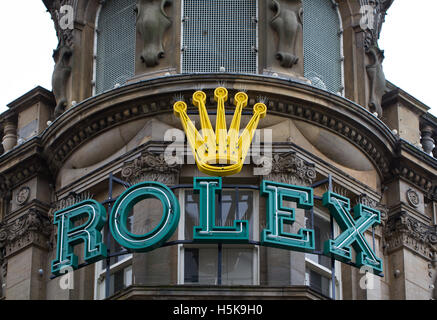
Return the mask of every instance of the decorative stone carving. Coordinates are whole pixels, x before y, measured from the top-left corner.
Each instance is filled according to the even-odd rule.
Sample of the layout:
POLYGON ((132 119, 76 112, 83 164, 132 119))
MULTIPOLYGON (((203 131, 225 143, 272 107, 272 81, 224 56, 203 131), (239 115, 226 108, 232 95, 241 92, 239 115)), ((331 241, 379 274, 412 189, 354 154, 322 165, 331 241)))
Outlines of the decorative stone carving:
POLYGON ((61 44, 54 52, 53 57, 55 61, 55 65, 54 70, 52 77, 52 88, 57 104, 54 113, 55 117, 60 116, 64 111, 68 104, 67 95, 67 83, 71 73, 70 59, 72 55, 73 51, 69 46, 61 44))
POLYGON ((74 205, 75 204, 88 199, 92 199, 93 195, 88 191, 85 191, 78 194, 73 192, 72 192, 66 197, 57 201, 52 207, 55 211, 58 211, 74 205))
POLYGON ((370 198, 365 194, 358 195, 355 201, 355 205, 360 203, 369 207, 377 210, 380 211, 381 217, 381 224, 384 226, 386 224, 388 217, 388 210, 387 206, 376 201, 370 198))
POLYGON ((32 176, 36 174, 47 174, 48 170, 47 166, 44 160, 35 157, 24 161, 24 160, 12 169, 5 173, 0 175, 0 194, 4 195, 10 193, 10 190, 19 186, 20 185, 32 176))
POLYGON ((47 240, 51 233, 51 225, 48 218, 43 215, 42 213, 35 209, 29 209, 26 213, 15 220, 6 224, 0 225, 0 252, 3 248, 5 251, 4 258, 23 248, 31 244, 37 245, 43 248, 47 248, 47 240))
POLYGON ((369 48, 377 44, 378 39, 379 39, 383 24, 385 20, 385 16, 387 11, 390 7, 394 0, 372 0, 368 1, 360 1, 361 5, 365 5, 373 7, 373 10, 364 10, 366 15, 373 15, 373 17, 368 16, 366 17, 367 27, 364 31, 365 31, 365 47, 369 48))
POLYGON ((56 31, 59 42, 57 47, 54 51, 53 56, 55 63, 54 70, 52 76, 52 89, 57 103, 54 114, 56 118, 63 113, 68 104, 67 95, 67 83, 71 74, 71 58, 73 54, 73 29, 61 26, 61 15, 60 10, 63 6, 68 5, 75 7, 75 0, 55 0, 49 8, 50 13, 55 26, 56 31))
POLYGON ((298 12, 295 11, 282 6, 278 0, 271 0, 270 8, 276 12, 275 16, 271 19, 270 23, 271 27, 275 30, 278 36, 278 46, 276 55, 276 59, 279 60, 281 67, 290 68, 300 60, 295 53, 296 42, 297 36, 302 29, 302 20, 303 10, 301 7, 298 12))
POLYGON ((417 208, 418 207, 420 203, 420 199, 419 195, 415 190, 411 189, 409 189, 406 193, 407 200, 410 205, 415 208, 417 208))
POLYGON ((165 31, 171 26, 171 21, 165 12, 165 6, 172 4, 172 0, 139 0, 136 5, 137 21, 137 29, 142 38, 144 45, 141 55, 141 61, 146 64, 147 67, 153 67, 159 64, 159 59, 162 59, 164 56, 163 39, 165 31))
POLYGON ((367 17, 367 21, 364 40, 364 48, 371 62, 366 68, 369 79, 369 94, 368 107, 371 112, 377 112, 380 118, 382 115, 382 109, 381 105, 383 96, 386 90, 386 79, 383 71, 382 64, 384 57, 383 51, 378 48, 378 41, 385 18, 386 13, 394 0, 373 0, 371 1, 366 1, 365 5, 373 7, 373 10, 365 10, 366 15, 373 15, 373 17, 367 17))
POLYGON ((165 159, 163 154, 154 154, 147 151, 142 153, 140 157, 132 161, 125 163, 121 171, 122 178, 131 184, 136 184, 145 181, 155 181, 170 185, 178 183, 179 173, 181 168, 181 164, 168 164, 165 159))
POLYGON ((433 182, 427 177, 421 175, 416 172, 412 169, 408 167, 404 166, 401 165, 400 167, 393 170, 393 174, 398 175, 406 179, 419 188, 424 190, 427 192, 431 192, 432 190, 433 182))
POLYGON ((390 217, 384 229, 385 247, 388 253, 392 252, 402 247, 406 247, 419 254, 428 260, 432 262, 435 252, 435 246, 437 243, 437 228, 425 224, 412 217, 406 212, 403 211, 390 217))
POLYGON ((294 152, 280 154, 278 153, 273 155, 271 159, 271 163, 269 164, 264 163, 263 171, 265 169, 265 179, 282 183, 308 186, 312 185, 316 175, 315 165, 307 162, 295 154, 294 152))
POLYGON ((369 78, 369 100, 368 107, 371 112, 376 112, 380 118, 383 113, 381 105, 383 96, 386 91, 386 79, 384 74, 382 65, 384 58, 384 52, 376 46, 372 47, 365 51, 372 62, 366 66, 367 73, 369 78))
POLYGON ((21 206, 23 206, 28 200, 30 196, 30 188, 26 186, 21 188, 20 189, 17 194, 16 199, 17 204, 21 206))

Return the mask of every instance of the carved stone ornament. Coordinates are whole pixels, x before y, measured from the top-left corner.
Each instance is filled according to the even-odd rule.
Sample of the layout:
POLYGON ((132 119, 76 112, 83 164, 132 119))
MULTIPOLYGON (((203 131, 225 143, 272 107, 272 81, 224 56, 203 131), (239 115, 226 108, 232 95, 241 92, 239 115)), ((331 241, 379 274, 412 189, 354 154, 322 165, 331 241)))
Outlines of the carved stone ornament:
POLYGON ((165 160, 164 154, 155 154, 146 151, 142 153, 140 157, 132 161, 125 163, 121 171, 122 178, 131 184, 136 184, 145 181, 155 181, 170 185, 175 184, 178 182, 181 165, 176 163, 170 164, 165 160))
POLYGON ((386 84, 386 80, 382 65, 384 58, 384 52, 377 47, 378 46, 374 46, 366 50, 367 55, 368 55, 371 62, 366 68, 369 79, 369 100, 368 107, 371 112, 376 112, 379 117, 382 116, 383 112, 381 104, 382 104, 382 98, 385 93, 387 89, 386 84))
POLYGON ((272 0, 269 7, 276 12, 276 13, 270 22, 271 27, 275 30, 278 36, 278 46, 277 48, 276 59, 279 60, 281 66, 285 68, 290 68, 297 63, 299 59, 295 52, 297 36, 302 29, 302 21, 303 9, 301 8, 297 11, 284 6, 285 2, 294 2, 292 1, 286 1, 272 0))
POLYGON ((296 185, 301 185, 308 186, 312 185, 316 175, 315 165, 307 162, 292 152, 280 154, 276 152, 270 160, 270 163, 264 163, 263 169, 267 180, 296 185))
POLYGON ((406 193, 407 200, 410 205, 415 208, 417 208, 418 207, 420 203, 420 199, 419 195, 415 190, 411 189, 409 189, 406 193))
POLYGON ((75 205, 75 204, 85 200, 92 199, 93 195, 88 191, 85 191, 78 194, 73 192, 71 192, 68 196, 57 201, 52 207, 55 211, 59 211, 68 207, 75 205))
POLYGON ((55 50, 53 56, 55 63, 54 71, 52 75, 52 90, 56 100, 57 105, 56 105, 54 113, 55 117, 60 116, 65 110, 68 104, 67 95, 67 83, 71 73, 70 59, 73 53, 71 47, 61 43, 59 47, 55 50))
POLYGON ((367 23, 360 23, 360 27, 364 29, 364 48, 371 62, 366 67, 369 80, 369 98, 368 107, 371 112, 376 112, 380 118, 382 115, 382 107, 381 109, 382 97, 386 90, 386 79, 383 70, 382 65, 384 58, 384 52, 378 48, 378 41, 385 18, 386 13, 394 0, 360 0, 361 11, 364 15, 361 20, 367 23))
POLYGON ((381 223, 383 226, 387 223, 388 215, 389 210, 388 210, 387 206, 376 201, 372 199, 365 194, 362 194, 357 197, 355 201, 356 203, 354 204, 359 204, 359 203, 369 207, 377 210, 380 211, 381 217, 381 223))
POLYGON ((378 39, 379 39, 387 11, 392 4, 394 0, 360 0, 361 12, 364 15, 361 20, 366 23, 359 23, 364 30, 365 27, 365 41, 364 45, 367 49, 373 46, 377 45, 378 39))
POLYGON ((18 205, 23 206, 28 200, 30 196, 30 188, 26 186, 21 188, 20 189, 16 196, 16 201, 18 205))
POLYGON ((384 229, 385 247, 388 253, 392 252, 402 247, 406 247, 422 256, 428 260, 432 261, 436 253, 437 235, 437 228, 434 226, 429 226, 419 221, 411 216, 407 213, 403 211, 390 217, 384 229))
POLYGON ((147 67, 153 67, 159 64, 159 59, 164 58, 163 38, 165 32, 171 25, 171 21, 165 12, 165 7, 172 4, 172 0, 138 0, 136 5, 137 21, 137 29, 144 43, 144 46, 140 57, 142 62, 146 64, 147 67))
POLYGON ((37 245, 43 248, 47 248, 47 240, 51 233, 52 228, 49 219, 36 209, 29 209, 25 214, 13 221, 5 224, 0 225, 0 251, 5 249, 4 258, 19 250, 31 244, 37 245))
POLYGON ((67 95, 67 83, 71 74, 71 58, 73 54, 73 43, 74 45, 73 33, 74 29, 69 26, 64 26, 62 22, 64 17, 61 12, 61 8, 65 8, 65 6, 69 6, 74 9, 76 5, 76 0, 55 0, 49 8, 50 13, 55 26, 56 31, 59 42, 57 48, 54 50, 53 57, 55 64, 54 70, 52 76, 52 90, 57 104, 54 113, 55 117, 61 116, 68 104, 67 95))

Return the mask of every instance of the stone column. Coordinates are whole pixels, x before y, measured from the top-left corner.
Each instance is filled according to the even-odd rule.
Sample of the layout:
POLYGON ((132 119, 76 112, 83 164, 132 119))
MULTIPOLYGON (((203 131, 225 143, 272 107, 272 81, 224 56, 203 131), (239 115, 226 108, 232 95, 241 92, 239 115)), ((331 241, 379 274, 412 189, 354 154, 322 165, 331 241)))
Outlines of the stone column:
MULTIPOLYGON (((147 253, 133 253, 133 284, 138 285, 173 285, 177 284, 177 272, 178 268, 177 263, 177 246, 172 246, 168 247, 160 248, 147 253)), ((181 165, 170 165, 166 163, 163 154, 155 154, 148 152, 143 152, 140 157, 124 165, 122 171, 122 178, 132 184, 148 181, 153 181, 162 183, 166 185, 173 185, 178 183, 181 165)), ((162 212, 161 205, 149 198, 146 203, 134 206, 132 232, 136 234, 143 234, 149 232, 158 224, 162 217, 162 212)), ((176 240, 178 232, 176 230, 171 240, 176 240)))
POLYGON ((435 142, 433 138, 432 139, 434 128, 428 125, 421 130, 421 136, 422 134, 421 141, 422 147, 424 152, 432 156, 433 156, 433 151, 435 147, 435 142))
MULTIPOLYGON (((273 248, 264 248, 265 252, 265 258, 267 262, 263 265, 266 279, 264 279, 267 285, 275 286, 298 285, 305 285, 305 253, 273 248)), ((315 165, 305 161, 293 152, 279 154, 274 154, 271 164, 271 171, 265 173, 264 178, 266 180, 295 185, 311 187, 316 176, 315 165)), ((297 233, 299 229, 305 228, 305 210, 295 208, 295 221, 290 232, 297 233)), ((269 170, 267 165, 266 170, 269 170)))
POLYGON ((415 218, 409 213, 405 211, 401 211, 390 216, 384 231, 385 237, 385 249, 389 262, 385 270, 385 276, 390 280, 390 299, 411 299, 428 300, 434 297, 434 278, 433 269, 435 269, 435 260, 437 249, 437 234, 436 229, 422 222, 415 218))
POLYGON ((15 121, 11 119, 7 119, 4 124, 4 133, 2 141, 3 149, 4 147, 4 152, 8 152, 9 151, 17 145, 17 128, 16 121, 15 121))
POLYGON ((34 209, 30 209, 15 220, 0 225, 0 275, 2 280, 3 288, 2 292, 7 300, 13 300, 20 299, 29 300, 46 299, 45 282, 47 274, 46 265, 47 265, 46 256, 48 248, 48 239, 51 229, 50 221, 40 212, 34 209), (13 272, 6 272, 9 270, 13 270, 13 272))

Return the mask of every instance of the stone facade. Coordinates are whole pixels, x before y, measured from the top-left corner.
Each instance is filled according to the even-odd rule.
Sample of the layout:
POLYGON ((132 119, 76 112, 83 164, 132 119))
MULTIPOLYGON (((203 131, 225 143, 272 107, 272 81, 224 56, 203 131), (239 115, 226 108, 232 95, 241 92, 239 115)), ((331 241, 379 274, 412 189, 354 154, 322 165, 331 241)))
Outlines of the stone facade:
MULTIPOLYGON (((128 185, 144 181, 158 181, 170 186, 191 184, 193 177, 201 176, 188 150, 183 148, 187 164, 168 164, 163 155, 171 140, 163 139, 169 129, 183 129, 172 108, 175 98, 189 97, 200 88, 208 95, 208 107, 214 107, 213 89, 224 84, 231 95, 243 89, 248 94, 250 107, 261 99, 269 109, 259 128, 272 130, 272 157, 261 165, 272 170, 255 176, 252 170, 261 168, 259 164, 245 166, 241 172, 224 180, 228 184, 259 185, 261 179, 306 186, 331 178, 331 190, 382 212, 382 224, 366 234, 367 239, 375 241, 375 251, 384 261, 383 277, 376 277, 373 289, 362 289, 360 270, 345 264, 336 263, 337 299, 435 299, 437 275, 437 162, 436 158, 437 120, 425 105, 386 80, 382 69, 383 53, 377 44, 385 14, 393 1, 372 1, 375 26, 361 27, 360 0, 335 0, 334 7, 340 18, 343 58, 344 95, 334 94, 314 87, 304 74, 302 2, 298 0, 258 0, 258 57, 257 74, 220 73, 181 74, 181 1, 138 1, 134 12, 137 16, 135 75, 121 86, 94 96, 94 76, 96 23, 103 3, 97 0, 55 1, 43 0, 53 19, 59 43, 54 53, 53 92, 37 87, 10 103, 7 111, 0 115, 2 146, 0 161, 0 297, 4 299, 101 299, 100 286, 106 276, 100 264, 87 265, 74 272, 74 289, 64 290, 50 273, 50 262, 55 258, 57 230, 52 222, 54 212, 89 198, 102 202, 108 199, 109 176, 125 181, 125 185, 113 185, 111 197, 118 196, 128 185), (73 8, 73 28, 63 28, 60 23, 63 5, 73 8)), ((328 298, 308 287, 304 268, 310 263, 303 253, 259 248, 255 287, 234 286, 184 286, 180 269, 181 247, 170 246, 145 254, 134 254, 131 260, 120 260, 117 268, 125 268, 130 262, 135 281, 129 286, 110 293, 113 299, 140 299, 180 297, 318 299, 328 298)), ((152 224, 159 216, 154 205, 148 205, 150 218, 134 213, 134 229, 143 231, 138 223, 152 224)), ((265 225, 265 201, 256 194, 255 205, 259 213, 255 229, 258 233, 265 225)), ((295 229, 305 227, 304 210, 297 209, 295 229)), ((315 195, 321 196, 328 186, 320 185, 315 188, 315 195)), ((181 224, 171 241, 179 240, 184 230, 181 224)), ((242 128, 251 117, 242 115, 242 128)), ((77 246, 79 264, 84 261, 77 246)), ((232 98, 226 108, 231 112, 232 98)), ((178 190, 181 202, 184 193, 178 190)))

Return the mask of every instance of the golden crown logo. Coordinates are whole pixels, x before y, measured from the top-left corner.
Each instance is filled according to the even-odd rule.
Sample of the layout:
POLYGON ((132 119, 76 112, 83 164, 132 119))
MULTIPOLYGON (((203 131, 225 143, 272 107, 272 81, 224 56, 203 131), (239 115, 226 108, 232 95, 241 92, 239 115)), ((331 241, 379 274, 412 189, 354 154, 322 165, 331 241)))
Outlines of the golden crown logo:
POLYGON ((219 87, 214 92, 217 109, 216 128, 214 133, 205 104, 206 102, 206 94, 201 91, 196 91, 193 95, 192 103, 199 109, 200 122, 202 127, 200 134, 187 114, 187 105, 184 101, 179 101, 174 104, 174 114, 180 118, 182 124, 199 170, 204 173, 215 176, 226 176, 235 174, 240 172, 248 152, 256 129, 261 118, 265 117, 267 110, 266 104, 260 103, 255 104, 253 108, 253 116, 239 137, 241 117, 243 108, 247 106, 248 100, 247 94, 243 92, 238 92, 234 98, 234 103, 236 107, 229 131, 227 131, 225 108, 225 103, 228 98, 228 92, 224 87, 219 87))

